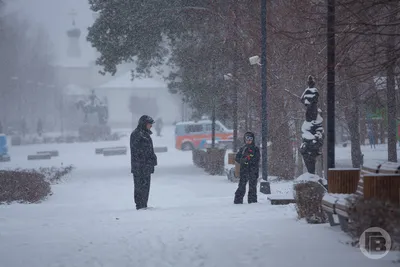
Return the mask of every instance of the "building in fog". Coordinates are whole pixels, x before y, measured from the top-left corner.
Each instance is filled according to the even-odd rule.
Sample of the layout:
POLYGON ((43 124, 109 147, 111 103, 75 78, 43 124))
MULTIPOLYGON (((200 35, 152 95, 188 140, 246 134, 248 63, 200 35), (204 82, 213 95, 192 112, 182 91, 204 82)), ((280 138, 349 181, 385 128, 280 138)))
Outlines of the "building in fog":
POLYGON ((144 78, 140 79, 136 78, 132 80, 131 72, 127 71, 115 79, 95 88, 95 92, 100 99, 107 102, 109 110, 109 125, 114 128, 128 128, 135 127, 140 116, 144 114, 151 115, 154 119, 161 118, 165 124, 170 124, 181 120, 182 113, 181 100, 177 95, 170 93, 165 83, 157 78, 144 78))
MULTIPOLYGON (((66 45, 64 55, 59 56, 54 65, 56 72, 58 83, 58 87, 61 92, 60 127, 66 130, 76 130, 83 123, 81 111, 78 110, 75 105, 76 101, 88 97, 93 89, 101 101, 107 102, 109 111, 109 125, 113 128, 129 128, 135 126, 140 115, 147 114, 156 118, 161 117, 166 125, 184 119, 189 116, 188 106, 182 104, 180 97, 169 93, 167 86, 160 78, 148 78, 131 80, 131 74, 130 70, 135 68, 135 64, 127 64, 119 65, 117 73, 113 76, 109 74, 101 75, 99 72, 102 68, 96 65, 95 60, 100 54, 90 46, 82 35, 79 26, 73 18, 71 28, 66 31, 66 45)), ((75 12, 70 15, 76 16, 75 12)))
MULTIPOLYGON (((75 20, 76 13, 71 11, 70 15, 74 16, 72 22, 72 27, 66 30, 66 36, 64 53, 58 56, 56 61, 53 64, 57 82, 57 87, 59 94, 59 119, 57 120, 58 128, 62 130, 77 130, 82 123, 82 112, 76 109, 75 103, 77 100, 88 97, 92 89, 97 87, 115 78, 116 77, 109 74, 103 76, 98 72, 102 69, 94 63, 99 54, 88 44, 81 31, 80 26, 75 20)), ((122 65, 119 69, 127 69, 130 67, 122 65)))
MULTIPOLYGON (((58 56, 54 64, 59 85, 64 91, 66 87, 77 86, 86 90, 89 95, 91 88, 95 87, 108 81, 113 78, 111 75, 102 75, 99 73, 100 67, 94 64, 98 54, 87 42, 75 20, 73 17, 71 28, 66 30, 65 41, 66 46, 64 49, 64 53, 58 56)), ((77 14, 72 11, 70 14, 74 16, 77 14)))

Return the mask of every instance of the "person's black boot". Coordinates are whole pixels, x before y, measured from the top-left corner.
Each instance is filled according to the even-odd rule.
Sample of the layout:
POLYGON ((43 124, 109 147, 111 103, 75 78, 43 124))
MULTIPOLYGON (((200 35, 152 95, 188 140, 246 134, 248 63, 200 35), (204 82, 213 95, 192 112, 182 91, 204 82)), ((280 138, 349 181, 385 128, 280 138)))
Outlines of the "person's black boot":
POLYGON ((237 198, 234 199, 234 204, 243 204, 243 200, 241 200, 237 198))

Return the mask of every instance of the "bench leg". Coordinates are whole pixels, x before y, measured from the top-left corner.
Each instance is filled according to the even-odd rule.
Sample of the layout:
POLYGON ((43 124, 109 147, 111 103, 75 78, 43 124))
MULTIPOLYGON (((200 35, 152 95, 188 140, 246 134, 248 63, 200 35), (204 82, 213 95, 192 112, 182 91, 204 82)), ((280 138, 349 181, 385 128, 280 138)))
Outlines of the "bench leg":
POLYGON ((348 218, 344 217, 340 215, 338 215, 339 221, 341 228, 342 231, 344 232, 348 232, 348 218))
POLYGON ((330 226, 336 226, 340 224, 338 223, 336 223, 333 216, 333 213, 329 212, 327 212, 325 211, 326 214, 328 218, 328 220, 330 224, 330 226))

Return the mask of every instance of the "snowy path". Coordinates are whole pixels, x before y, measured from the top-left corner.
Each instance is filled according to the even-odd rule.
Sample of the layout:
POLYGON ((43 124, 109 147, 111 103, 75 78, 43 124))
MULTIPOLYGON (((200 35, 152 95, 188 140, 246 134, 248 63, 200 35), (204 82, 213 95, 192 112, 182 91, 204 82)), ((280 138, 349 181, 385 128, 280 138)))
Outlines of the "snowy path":
MULTIPOLYGON (((261 204, 232 205, 233 193, 237 185, 229 183, 225 177, 208 176, 191 164, 191 154, 175 151, 170 147, 170 152, 159 155, 160 165, 157 169, 152 182, 150 205, 156 206, 153 210, 135 211, 132 198, 132 180, 128 166, 128 156, 106 158, 94 155, 94 143, 59 147, 60 157, 47 164, 72 163, 78 167, 64 183, 53 186, 54 195, 41 204, 29 205, 0 205, 0 267, 11 267, 130 267, 134 266, 153 267, 170 267, 277 266, 281 267, 316 266, 332 267, 341 266, 391 266, 392 255, 378 261, 369 260, 358 250, 342 243, 347 237, 337 229, 324 225, 309 225, 295 220, 296 214, 293 206, 270 206, 263 195, 259 195, 261 204)), ((34 147, 20 147, 14 154, 17 159, 20 154, 21 161, 9 163, 23 166, 34 163, 24 160, 23 150, 34 150, 34 147)), ((273 191, 286 190, 288 185, 272 184, 273 191)))

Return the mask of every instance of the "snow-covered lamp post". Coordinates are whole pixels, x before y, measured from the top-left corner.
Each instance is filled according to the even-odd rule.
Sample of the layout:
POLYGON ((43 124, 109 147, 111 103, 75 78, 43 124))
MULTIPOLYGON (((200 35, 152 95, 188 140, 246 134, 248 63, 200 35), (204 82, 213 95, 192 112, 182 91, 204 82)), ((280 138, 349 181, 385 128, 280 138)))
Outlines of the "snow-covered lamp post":
POLYGON ((312 76, 308 76, 308 88, 306 88, 301 97, 301 102, 307 107, 306 114, 306 119, 302 126, 302 143, 300 149, 300 151, 303 157, 308 173, 315 174, 316 157, 322 155, 322 149, 324 138, 323 120, 320 114, 321 110, 318 107, 318 103, 319 95, 318 91, 315 87, 315 82, 312 76))

